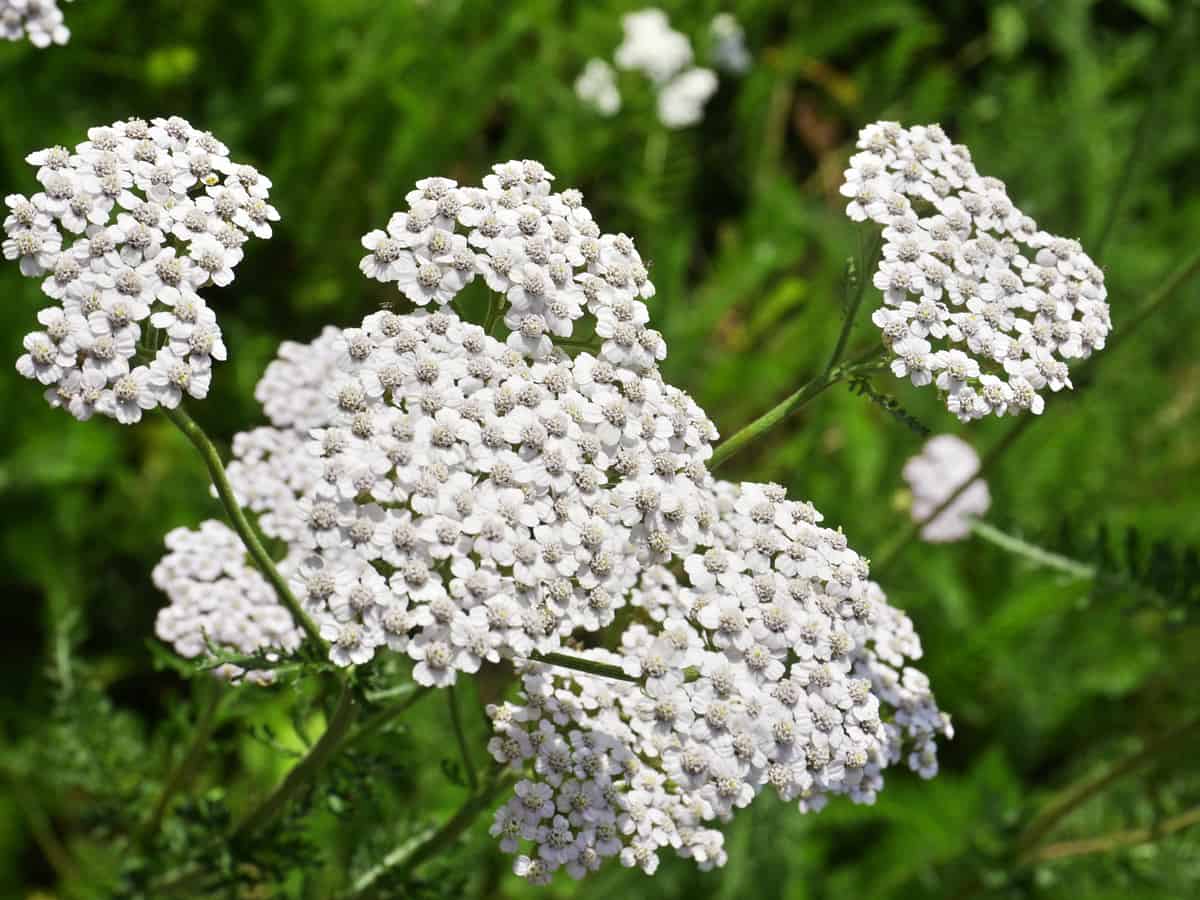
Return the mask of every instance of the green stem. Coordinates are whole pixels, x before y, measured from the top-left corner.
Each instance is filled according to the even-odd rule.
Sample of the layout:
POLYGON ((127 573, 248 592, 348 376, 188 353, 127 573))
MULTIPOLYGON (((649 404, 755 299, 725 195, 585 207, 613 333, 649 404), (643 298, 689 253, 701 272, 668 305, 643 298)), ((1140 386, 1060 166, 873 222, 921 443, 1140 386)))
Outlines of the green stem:
POLYGON ((1195 807, 1181 814, 1164 819, 1149 827, 1115 832, 1095 837, 1066 841, 1044 845, 1022 858, 1021 862, 1026 865, 1092 854, 1109 852, 1118 849, 1149 843, 1168 835, 1200 824, 1200 807, 1195 807))
MULTIPOLYGON (((1175 292, 1200 271, 1200 249, 1198 249, 1181 264, 1147 297, 1121 329, 1115 329, 1108 342, 1106 353, 1111 354, 1115 348, 1121 344, 1147 319, 1157 312, 1175 292)), ((1098 357, 1093 356, 1088 361, 1089 365, 1098 357)))
POLYGON ((283 812, 294 797, 329 761, 349 734, 350 728, 359 713, 360 705, 355 701, 352 686, 344 680, 336 707, 329 719, 325 731, 304 757, 289 772, 282 782, 256 807, 246 815, 232 833, 230 840, 235 843, 253 834, 283 812))
MULTIPOLYGON (((528 658, 534 661, 553 666, 572 670, 598 677, 603 677, 635 684, 644 684, 644 677, 636 677, 628 674, 619 666, 559 652, 543 653, 531 653, 528 658)), ((696 667, 690 666, 683 669, 685 683, 695 682, 700 676, 700 671, 696 667)))
POLYGON ((233 695, 216 684, 210 699, 204 706, 185 752, 169 775, 150 816, 139 831, 137 837, 138 842, 148 842, 157 834, 164 816, 174 795, 186 786, 193 776, 216 726, 220 708, 233 695))
POLYGON ((326 654, 327 648, 315 625, 297 600, 252 528, 235 496, 217 450, 201 427, 180 406, 174 409, 163 408, 164 414, 178 427, 197 449, 203 459, 229 519, 255 563, 274 588, 279 598, 305 633, 312 646, 320 649, 322 656, 326 654))
POLYGON ((1097 576, 1097 568, 1046 550, 1000 530, 982 521, 975 520, 971 522, 971 531, 981 538, 1010 553, 1022 557, 1040 565, 1060 571, 1079 579, 1091 579, 1097 576))
MULTIPOLYGON (((860 267, 853 284, 853 289, 833 351, 823 371, 781 402, 731 436, 716 447, 708 465, 710 471, 716 468, 842 379, 846 373, 846 367, 839 367, 865 293, 865 286, 868 279, 867 270, 873 267, 879 244, 877 240, 873 241, 869 250, 860 243, 860 267)), ((870 355, 875 353, 874 347, 870 355)))
POLYGON ((448 698, 452 725, 456 738, 469 789, 474 793, 478 788, 478 776, 473 764, 461 718, 458 693, 454 685, 450 685, 448 698))
POLYGON ((832 379, 825 373, 811 380, 767 412, 735 433, 716 447, 708 465, 710 471, 714 470, 728 459, 756 440, 834 384, 837 379, 832 379))
POLYGON ((57 836, 50 818, 42 808, 33 792, 27 786, 23 778, 13 774, 9 778, 10 785, 18 805, 22 811, 30 828, 30 832, 46 860, 54 870, 60 881, 69 883, 78 881, 81 873, 70 853, 57 836))
POLYGON ((1131 755, 1097 776, 1080 781, 1068 788, 1043 808, 1034 818, 1017 839, 1017 847, 1022 858, 1026 856, 1069 814, 1118 780, 1140 769, 1165 752, 1172 750, 1181 742, 1200 732, 1200 717, 1149 742, 1138 753, 1131 755))
POLYGON ((540 653, 531 653, 529 658, 535 661, 558 667, 565 668, 600 677, 604 677, 631 683, 640 683, 641 679, 628 674, 619 666, 558 652, 540 653))
POLYGON ((432 688, 423 687, 410 693, 399 703, 382 709, 363 720, 345 742, 345 747, 353 746, 382 730, 386 725, 398 718, 420 700, 432 693, 432 688))
POLYGON ((498 320, 499 320, 504 301, 503 296, 495 293, 489 293, 488 306, 484 322, 482 327, 486 334, 491 335, 498 320))
POLYGON ((375 866, 356 879, 349 892, 343 896, 343 900, 358 900, 370 896, 370 890, 379 879, 387 875, 392 883, 401 883, 420 866, 448 849, 490 805, 496 796, 516 783, 520 776, 510 771, 494 776, 483 785, 482 789, 469 797, 454 815, 443 826, 415 845, 407 843, 387 855, 375 866))

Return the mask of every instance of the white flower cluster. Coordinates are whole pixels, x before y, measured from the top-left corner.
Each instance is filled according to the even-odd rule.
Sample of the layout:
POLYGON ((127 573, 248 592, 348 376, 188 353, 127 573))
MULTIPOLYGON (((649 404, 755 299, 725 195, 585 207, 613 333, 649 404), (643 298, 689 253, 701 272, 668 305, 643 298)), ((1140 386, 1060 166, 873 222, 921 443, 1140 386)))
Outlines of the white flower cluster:
POLYGON ((250 166, 233 163, 224 144, 177 117, 147 121, 134 119, 88 130, 88 140, 74 148, 54 147, 27 156, 43 189, 31 197, 8 195, 3 255, 18 262, 23 275, 42 279, 42 290, 54 303, 37 314, 42 330, 26 335, 17 371, 45 386, 47 400, 83 421, 98 411, 128 425, 139 421, 145 409, 177 406, 184 395, 201 398, 210 390, 212 361, 227 358, 216 316, 196 291, 208 284, 229 285, 249 237, 269 238, 278 213, 267 201, 270 181, 250 166))
POLYGON ((479 187, 460 187, 448 178, 424 178, 408 196, 409 210, 393 214, 385 230, 373 230, 361 240, 368 253, 359 266, 370 279, 394 283, 413 304, 445 309, 458 292, 480 276, 490 290, 504 297, 508 347, 539 360, 550 356, 554 339, 571 337, 575 321, 587 312, 596 318, 596 333, 604 339, 601 357, 612 364, 638 370, 651 370, 666 353, 660 333, 646 327, 649 316, 643 300, 655 294, 647 270, 631 238, 623 234, 601 234, 578 190, 551 191, 552 175, 538 162, 527 160, 497 164, 479 187))
POLYGON ((932 437, 925 444, 920 453, 907 461, 902 473, 912 492, 911 516, 915 522, 923 522, 964 483, 972 482, 942 513, 922 526, 921 535, 924 540, 935 543, 961 540, 971 533, 971 519, 982 516, 990 507, 990 493, 986 482, 981 479, 972 480, 980 467, 980 459, 972 446, 952 435, 944 434, 932 437))
POLYGON ((37 48, 46 48, 52 44, 65 45, 70 40, 70 32, 56 0, 0 0, 0 38, 12 41, 19 41, 27 38, 37 48))
POLYGON ((619 665, 642 680, 636 685, 534 664, 524 678, 523 702, 489 708, 497 734, 488 747, 496 761, 534 773, 518 783, 514 796, 497 812, 492 830, 508 853, 533 846, 517 859, 516 873, 543 883, 560 867, 579 878, 611 856, 653 874, 660 850, 670 847, 705 869, 725 862, 721 834, 705 824, 726 820, 768 786, 804 811, 819 810, 834 793, 870 804, 883 783, 882 769, 903 759, 925 778, 937 773, 935 736, 951 733, 949 719, 937 710, 924 675, 904 663, 922 654, 910 620, 890 606, 840 532, 822 528, 811 504, 788 501, 778 485, 712 484, 718 516, 684 559, 682 584, 664 566, 645 567, 631 601, 651 617, 625 629, 618 654, 593 649, 584 657, 619 665))
MULTIPOLYGON (((304 638, 287 609, 279 603, 274 590, 258 570, 249 566, 239 536, 219 521, 207 520, 195 531, 179 527, 165 537, 169 552, 153 570, 153 583, 168 596, 169 604, 158 612, 155 634, 188 660, 207 655, 211 647, 234 654, 274 656, 294 652, 304 638)), ((227 662, 213 670, 217 676, 229 680, 243 680, 258 684, 271 684, 276 676, 270 669, 245 669, 227 662)))
POLYGON ((1071 387, 1067 360, 1084 358, 1103 347, 1111 326, 1103 274, 1076 241, 1046 233, 1012 203, 1001 180, 978 174, 966 146, 952 144, 938 125, 904 128, 893 122, 877 122, 862 129, 840 192, 851 199, 846 212, 855 221, 870 220, 883 226, 883 255, 873 282, 883 293, 885 304, 872 315, 894 357, 892 372, 921 386, 933 382, 945 394, 947 407, 963 421, 1043 409, 1042 389, 1058 390, 1071 387))
POLYGON ((629 238, 601 235, 574 192, 550 193, 550 178, 536 162, 503 164, 476 190, 435 178, 422 181, 388 231, 367 235, 366 274, 400 286, 423 307, 404 315, 380 310, 352 329, 328 329, 310 345, 285 344, 255 391, 273 425, 237 436, 229 479, 266 534, 287 544, 286 576, 340 666, 363 664, 387 650, 409 656, 417 683, 439 687, 506 657, 523 673, 524 700, 493 707, 492 756, 526 775, 492 828, 524 877, 540 883, 561 867, 579 877, 611 856, 650 872, 666 846, 708 868, 725 862, 721 834, 712 828, 768 785, 809 811, 836 793, 869 803, 882 785, 882 769, 903 759, 926 778, 936 772, 935 736, 951 734, 922 674, 905 663, 921 655, 910 620, 890 606, 841 532, 824 528, 810 504, 788 501, 780 486, 715 482, 706 467, 717 431, 692 399, 663 381, 655 363, 665 352, 661 337, 646 328, 648 280, 629 238), (445 297, 418 292, 470 270, 505 295, 507 344, 458 318, 445 297), (593 315, 604 343, 598 355, 564 353, 569 330, 524 329, 529 317, 560 318, 553 305, 563 294, 593 315), (537 662, 557 652, 618 667, 626 680, 611 680, 537 662), (620 621, 615 652, 572 649, 620 621), (437 268, 426 280, 395 277, 430 264, 437 268))
POLYGON ((669 558, 674 548, 690 543, 704 513, 700 502, 714 428, 693 401, 651 371, 643 372, 586 354, 529 360, 450 312, 397 315, 386 311, 371 315, 339 341, 338 375, 326 388, 336 407, 328 428, 314 430, 311 449, 324 465, 318 485, 300 501, 306 527, 299 540, 312 551, 294 587, 332 646, 332 659, 342 665, 365 662, 381 647, 407 652, 416 662, 415 678, 423 684, 451 685, 459 671, 476 672, 482 661, 556 650, 566 635, 604 628, 627 599, 641 567, 669 558))
POLYGON ((608 62, 600 58, 591 58, 575 81, 575 91, 578 98, 597 112, 604 116, 614 116, 621 108, 621 96, 616 80, 616 73, 608 62))
MULTIPOLYGON (((716 73, 711 69, 692 65, 694 57, 692 43, 686 35, 672 28, 666 13, 656 8, 648 8, 623 16, 624 39, 613 54, 616 67, 623 70, 641 72, 650 80, 657 92, 657 109, 659 120, 668 128, 677 129, 696 125, 703 117, 704 107, 719 85, 716 73)), ((577 96, 585 103, 604 115, 613 115, 620 109, 621 99, 613 68, 604 60, 595 57, 588 62, 575 84, 577 96)), ((737 28, 735 21, 718 16, 713 23, 717 57, 721 64, 730 63, 730 71, 746 55, 744 45, 740 45, 741 57, 736 56, 740 29, 736 33, 729 28, 729 21, 737 28)))

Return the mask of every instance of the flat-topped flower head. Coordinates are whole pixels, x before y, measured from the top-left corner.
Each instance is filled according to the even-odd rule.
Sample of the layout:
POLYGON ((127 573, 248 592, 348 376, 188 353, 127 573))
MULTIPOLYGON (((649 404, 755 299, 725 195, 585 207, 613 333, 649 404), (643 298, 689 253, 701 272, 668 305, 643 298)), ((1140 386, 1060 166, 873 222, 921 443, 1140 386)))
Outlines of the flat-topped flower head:
POLYGON ((55 45, 65 45, 70 40, 70 31, 65 22, 65 17, 56 0, 0 0, 0 38, 12 41, 27 40, 39 49, 55 45))
POLYGON ((618 367, 585 353, 573 359, 557 349, 533 362, 450 311, 421 310, 404 316, 385 311, 369 315, 359 328, 328 332, 311 345, 285 345, 257 392, 279 429, 258 429, 273 436, 270 465, 245 456, 248 438, 235 442, 234 486, 264 517, 264 530, 305 549, 321 574, 317 586, 298 574, 295 591, 336 646, 346 624, 358 625, 357 642, 332 658, 339 664, 359 663, 377 651, 400 650, 415 659, 420 678, 441 686, 489 661, 554 650, 571 633, 601 629, 627 603, 642 562, 665 557, 702 528, 704 467, 716 431, 692 400, 651 373, 618 367), (296 441, 308 467, 288 486, 278 485, 279 453, 296 441), (346 595, 366 580, 373 583, 370 604, 348 602, 346 595))
POLYGON ((89 130, 88 139, 74 148, 54 147, 28 155, 41 189, 30 197, 8 195, 2 247, 5 259, 17 262, 23 275, 40 280, 43 293, 54 302, 38 315, 44 327, 50 314, 53 326, 27 336, 17 371, 46 385, 47 401, 85 419, 97 411, 127 424, 138 421, 145 409, 176 406, 185 394, 200 399, 209 391, 212 363, 227 358, 216 316, 196 291, 208 285, 228 286, 250 237, 268 238, 279 213, 267 202, 271 182, 251 167, 232 162, 223 143, 177 117, 147 121, 135 119, 89 130), (48 345, 56 348, 51 366, 43 357, 48 345), (105 380, 94 399, 97 373, 105 380))
POLYGON ((1041 414, 1044 388, 1054 392, 1071 387, 1069 364, 1104 348, 1111 324, 1103 273, 1076 241, 1043 231, 1009 199, 1003 181, 978 174, 967 147, 953 144, 938 125, 907 127, 880 121, 862 129, 842 187, 849 218, 883 225, 883 252, 872 282, 883 293, 884 305, 872 315, 894 357, 893 372, 917 385, 936 384, 950 410, 965 422, 988 415, 1041 414))
POLYGON ((617 651, 588 650, 581 655, 640 678, 635 684, 532 663, 524 667, 522 700, 488 708, 496 733, 488 747, 496 762, 528 773, 496 815, 492 831, 515 859, 515 873, 541 884, 560 868, 578 878, 614 857, 651 875, 669 847, 706 869, 725 863, 721 834, 711 826, 727 821, 768 787, 803 811, 818 811, 834 794, 870 804, 883 784, 882 770, 903 760, 925 778, 936 774, 936 738, 951 735, 949 719, 938 710, 924 675, 906 664, 922 654, 908 617, 892 607, 840 532, 822 527, 813 507, 788 500, 779 485, 709 483, 707 493, 718 520, 685 556, 686 581, 661 566, 645 567, 632 591, 632 604, 653 613, 651 625, 635 622, 624 629, 617 651))
POLYGON ((601 357, 638 372, 654 370, 666 351, 658 334, 643 327, 648 317, 644 302, 655 293, 646 265, 629 236, 601 233, 577 190, 553 190, 554 176, 535 160, 498 163, 479 186, 463 186, 444 178, 423 179, 407 197, 409 210, 393 214, 385 229, 374 230, 361 239, 367 252, 359 266, 368 279, 393 284, 413 306, 446 311, 459 293, 474 284, 491 291, 501 313, 509 347, 536 361, 552 357, 555 344, 572 339, 577 321, 588 319, 602 340, 601 357))

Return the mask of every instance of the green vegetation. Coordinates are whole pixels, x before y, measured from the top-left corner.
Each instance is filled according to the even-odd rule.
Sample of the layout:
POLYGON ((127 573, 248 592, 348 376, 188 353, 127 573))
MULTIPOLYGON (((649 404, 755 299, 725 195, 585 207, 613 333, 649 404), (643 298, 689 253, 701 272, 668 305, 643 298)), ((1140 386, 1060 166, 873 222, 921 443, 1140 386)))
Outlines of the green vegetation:
MULTIPOLYGON (((650 308, 671 349, 663 369, 730 435, 825 371, 842 325, 847 259, 860 251, 836 188, 859 126, 881 118, 943 124, 1040 224, 1079 239, 1106 272, 1115 334, 1071 394, 1050 397, 1046 414, 1012 437, 1012 419, 958 426, 935 397, 883 374, 846 378, 722 465, 723 477, 779 481, 842 527, 923 636, 925 670, 957 730, 933 782, 895 770, 874 807, 838 802, 814 817, 764 797, 727 829, 728 867, 708 874, 672 857, 652 879, 614 865, 586 881, 532 889, 516 879, 478 823, 459 848, 419 869, 370 880, 372 896, 895 898, 1188 898, 1200 887, 1200 697, 1200 340, 1200 178, 1194 170, 1200 149, 1200 8, 1166 0, 815 3, 798 0, 664 2, 676 27, 698 37, 722 7, 739 15, 755 62, 745 76, 724 78, 700 126, 664 132, 642 83, 631 77, 619 115, 602 119, 577 101, 571 84, 589 56, 611 56, 628 2, 344 0, 86 0, 66 8, 74 39, 63 49, 0 44, 0 190, 32 191, 27 151, 81 140, 86 128, 132 115, 178 114, 215 133, 275 181, 271 199, 284 217, 273 239, 251 249, 231 289, 211 292, 232 354, 194 415, 220 444, 261 418, 251 389, 282 338, 310 340, 325 323, 353 324, 394 294, 358 273, 359 237, 385 220, 417 178, 436 173, 472 181, 494 161, 531 156, 581 190, 604 227, 635 235, 659 291, 650 308), (900 466, 923 442, 919 426, 962 435, 988 460, 993 526, 1096 571, 1082 579, 982 539, 938 547, 910 541, 900 466)), ((415 847, 453 816, 469 792, 452 736, 459 726, 482 757, 481 683, 457 692, 462 715, 455 727, 443 692, 370 725, 275 826, 232 847, 210 841, 263 798, 319 734, 333 701, 319 683, 234 691, 169 668, 151 638, 160 597, 149 581, 168 529, 221 515, 200 458, 165 416, 127 430, 101 418, 83 425, 52 409, 7 363, 0 392, 0 897, 209 896, 187 878, 199 866, 242 887, 210 896, 273 896, 245 886, 279 873, 293 897, 327 898, 409 839, 415 847), (155 880, 167 868, 179 876, 172 893, 155 880)), ((0 265, 0 342, 13 360, 34 319, 37 285, 0 265)), ((862 314, 844 349, 851 362, 878 339, 862 314)))

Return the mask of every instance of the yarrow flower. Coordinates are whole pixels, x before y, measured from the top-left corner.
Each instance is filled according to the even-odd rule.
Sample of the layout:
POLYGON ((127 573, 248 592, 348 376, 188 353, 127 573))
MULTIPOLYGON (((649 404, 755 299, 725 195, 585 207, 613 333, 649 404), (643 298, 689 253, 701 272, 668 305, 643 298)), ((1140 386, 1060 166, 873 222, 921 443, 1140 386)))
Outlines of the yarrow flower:
POLYGON ((26 336, 16 370, 44 385, 47 402, 85 420, 97 412, 127 424, 138 422, 146 409, 177 406, 184 396, 204 397, 210 388, 212 363, 228 355, 215 314, 197 292, 207 284, 227 285, 243 255, 242 246, 251 236, 268 238, 279 213, 267 202, 271 182, 251 167, 232 162, 223 143, 176 117, 146 122, 138 118, 91 130, 74 151, 56 146, 27 156, 42 189, 30 197, 12 194, 5 198, 3 257, 17 262, 23 275, 41 280, 42 292, 54 302, 37 314, 42 329, 26 336))
POLYGON ((37 48, 46 48, 52 44, 65 45, 70 40, 70 31, 65 22, 65 18, 56 0, 0 0, 0 37, 10 41, 28 40, 37 48))
POLYGON ((522 701, 488 707, 496 731, 488 749, 498 762, 528 774, 495 816, 492 832, 507 852, 518 854, 514 871, 538 883, 560 868, 579 878, 609 857, 652 874, 667 847, 707 869, 725 864, 722 834, 708 825, 726 821, 768 787, 806 812, 820 810, 831 795, 847 795, 855 802, 872 803, 883 783, 882 770, 901 761, 926 778, 937 773, 936 736, 951 736, 950 720, 936 708, 925 676, 905 663, 922 654, 910 620, 891 606, 840 532, 820 527, 820 516, 809 504, 788 501, 779 485, 712 483, 715 520, 684 561, 688 578, 679 581, 662 565, 644 569, 631 601, 648 615, 622 632, 619 652, 587 650, 585 658, 624 667, 642 680, 632 684, 534 664, 524 668, 522 701))
POLYGON ((632 239, 623 234, 602 234, 577 190, 552 191, 553 176, 538 162, 527 160, 497 164, 479 186, 462 186, 444 177, 423 179, 407 197, 409 209, 393 214, 385 230, 373 230, 361 240, 368 253, 359 266, 367 278, 395 285, 415 306, 446 310, 456 295, 477 279, 504 300, 508 347, 539 360, 549 358, 556 340, 571 338, 575 322, 587 314, 595 319, 595 332, 604 339, 600 355, 607 363, 636 370, 651 370, 666 353, 660 334, 646 327, 648 316, 644 301, 655 293, 648 271, 632 239))
POLYGON ((715 65, 722 70, 735 74, 745 73, 751 66, 752 61, 745 42, 745 32, 741 25, 731 13, 720 13, 713 18, 709 27, 710 35, 714 43, 712 54, 715 65))
POLYGON ((602 115, 607 116, 615 115, 621 108, 621 98, 612 67, 604 59, 594 58, 589 60, 575 82, 575 91, 580 100, 602 115))
MULTIPOLYGON (((159 638, 172 645, 179 655, 189 659, 209 656, 211 649, 242 655, 262 655, 268 661, 293 652, 302 643, 302 633, 265 578, 248 563, 238 535, 220 522, 208 520, 195 531, 179 527, 165 536, 169 552, 153 570, 153 581, 168 597, 170 603, 158 612, 155 629, 159 638)), ((276 678, 270 668, 248 670, 226 662, 213 670, 218 678, 270 685, 276 678)))
MULTIPOLYGON (((624 38, 613 54, 617 69, 641 72, 649 79, 657 94, 657 109, 660 122, 671 130, 688 127, 701 121, 705 104, 717 89, 718 81, 715 71, 692 65, 694 53, 691 41, 686 35, 672 28, 665 12, 657 8, 648 8, 622 16, 624 38)), ((603 115, 613 115, 619 110, 621 101, 613 70, 605 60, 590 59, 575 84, 577 97, 603 115)), ((726 20, 719 16, 713 22, 713 27, 723 29, 719 36, 714 29, 718 64, 738 65, 737 49, 746 57, 744 45, 734 46, 740 38, 730 31, 726 20)))
POLYGON ((855 221, 870 220, 883 226, 883 252, 873 279, 885 302, 872 316, 893 356, 892 371, 918 385, 934 384, 944 395, 948 409, 964 422, 996 414, 1042 413, 1044 388, 1055 392, 1072 386, 1067 362, 1085 358, 1104 347, 1111 325, 1104 276, 1077 241, 1047 233, 1012 203, 1001 180, 978 174, 966 146, 952 144, 938 125, 906 127, 881 121, 863 128, 840 191, 848 198, 847 215, 855 221))
MULTIPOLYGON (((420 181, 387 230, 367 235, 363 272, 387 283, 430 263, 440 268, 415 286, 415 312, 373 312, 357 328, 329 329, 309 345, 285 343, 255 391, 272 424, 235 437, 229 480, 266 535, 286 545, 285 576, 338 666, 360 665, 389 652, 409 658, 415 682, 439 688, 506 658, 521 672, 522 698, 488 708, 495 731, 488 750, 497 762, 523 774, 491 828, 520 876, 544 884, 560 869, 580 878, 610 857, 652 873, 668 846, 707 869, 725 863, 722 836, 714 829, 768 786, 803 810, 818 810, 832 794, 870 803, 882 785, 882 770, 902 760, 926 778, 937 772, 936 739, 952 733, 922 674, 908 664, 922 653, 910 620, 891 606, 841 532, 821 526, 818 512, 775 485, 717 483, 706 469, 717 430, 692 398, 664 381, 656 363, 666 352, 642 301, 653 293, 631 238, 601 233, 575 191, 552 192, 550 175, 536 162, 498 164, 478 189, 437 178, 420 181), (470 274, 502 297, 506 342, 461 319, 448 303, 470 274), (594 320, 600 351, 568 353, 569 324, 586 310, 594 320), (586 675, 541 661, 554 652, 609 666, 619 679, 586 675), (573 650, 578 638, 605 631, 612 650, 573 650), (449 251, 464 254, 453 283, 442 261, 449 251), (561 317, 553 305, 565 293, 581 314, 561 317), (564 330, 528 324, 566 321, 564 330)), ((230 548, 212 559, 242 559, 230 548)))
POLYGON ((919 454, 906 461, 902 474, 912 493, 911 516, 916 523, 925 522, 920 532, 923 539, 930 542, 947 542, 960 540, 970 535, 972 519, 982 516, 990 507, 990 493, 985 480, 974 478, 980 467, 979 457, 971 445, 952 435, 944 434, 929 438, 919 454), (947 508, 930 521, 924 521, 957 490, 967 482, 971 482, 947 508))

